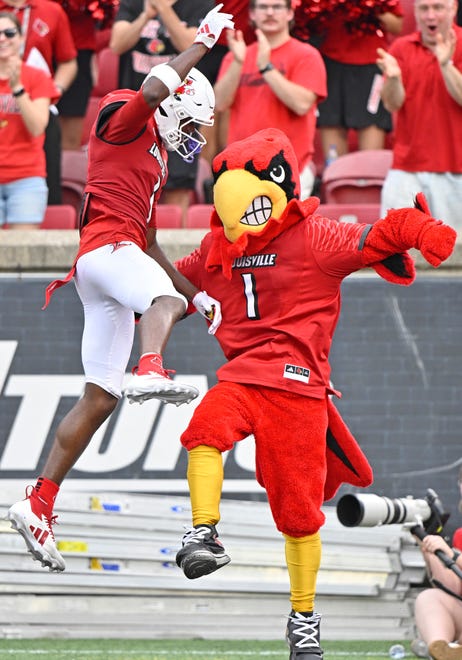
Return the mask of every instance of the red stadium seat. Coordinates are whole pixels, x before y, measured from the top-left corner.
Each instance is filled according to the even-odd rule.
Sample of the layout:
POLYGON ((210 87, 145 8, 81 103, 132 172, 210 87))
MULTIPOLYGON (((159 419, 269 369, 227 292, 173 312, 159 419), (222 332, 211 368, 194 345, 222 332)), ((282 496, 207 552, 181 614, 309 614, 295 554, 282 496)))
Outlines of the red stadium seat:
POLYGON ((322 176, 322 190, 323 202, 332 204, 351 203, 380 203, 380 195, 384 180, 392 164, 392 151, 387 149, 381 150, 360 150, 340 156, 325 169, 322 176))
POLYGON ((95 36, 96 40, 96 52, 100 51, 104 48, 108 48, 111 36, 111 27, 101 30, 96 30, 95 36))
POLYGON ((102 97, 94 96, 90 96, 87 107, 86 113, 84 118, 84 122, 81 140, 81 145, 83 146, 88 144, 91 130, 98 113, 98 108, 102 97))
POLYGON ((118 81, 119 71, 119 56, 114 53, 109 47, 105 47, 96 52, 96 81, 89 99, 84 120, 84 124, 81 141, 82 146, 87 145, 89 140, 90 132, 97 115, 98 108, 101 98, 110 92, 119 87, 118 81))
POLYGON ((87 178, 87 173, 88 157, 86 151, 82 150, 78 151, 68 150, 63 150, 61 164, 61 180, 62 202, 75 208, 77 215, 79 214, 83 193, 87 178))
POLYGON ((178 229, 183 227, 182 219, 182 210, 180 206, 173 204, 158 204, 156 208, 156 219, 157 227, 161 229, 163 228, 168 229, 178 229))
POLYGON ((62 205, 49 205, 46 210, 45 216, 40 226, 40 229, 76 229, 77 225, 77 215, 74 206, 64 204, 62 205))
POLYGON ((119 87, 118 79, 119 75, 119 56, 107 47, 96 53, 96 81, 92 91, 92 96, 101 97, 114 90, 119 87))
POLYGON ((372 224, 380 218, 380 204, 321 204, 315 213, 340 222, 355 222, 372 224))
POLYGON ((211 213, 213 209, 213 205, 209 204, 193 204, 188 208, 186 220, 186 228, 192 229, 193 228, 210 228, 210 221, 211 213))
MULTIPOLYGON (((40 229, 76 229, 77 225, 77 215, 74 207, 64 204, 60 205, 51 205, 47 206, 44 217, 41 224, 37 226, 40 229)), ((9 225, 6 223, 0 226, 0 229, 9 229, 9 225)))

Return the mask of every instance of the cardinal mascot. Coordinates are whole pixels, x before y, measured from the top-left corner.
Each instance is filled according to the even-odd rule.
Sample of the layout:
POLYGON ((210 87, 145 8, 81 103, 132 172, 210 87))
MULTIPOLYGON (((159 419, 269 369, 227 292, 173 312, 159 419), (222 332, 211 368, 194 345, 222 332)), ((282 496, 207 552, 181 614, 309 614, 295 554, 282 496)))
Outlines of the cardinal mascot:
POLYGON ((324 657, 320 644, 320 615, 314 611, 316 580, 321 554, 322 503, 334 496, 342 482, 364 488, 372 483, 372 468, 332 402, 332 395, 339 395, 330 386, 329 352, 341 306, 340 287, 345 276, 368 266, 394 284, 410 285, 415 277, 415 264, 406 250, 416 247, 435 268, 453 251, 457 232, 432 217, 422 193, 416 196, 415 207, 393 210, 372 224, 339 223, 317 213, 319 198, 299 199, 299 174, 293 148, 283 132, 268 128, 229 146, 213 159, 214 195, 211 228, 195 251, 175 265, 196 286, 221 302, 222 321, 215 335, 227 360, 217 372, 218 383, 205 394, 180 440, 189 453, 187 473, 192 507, 192 527, 184 536, 176 561, 190 580, 214 571, 231 561, 216 533, 223 480, 222 453, 232 449, 235 443, 253 434, 256 447, 256 479, 266 491, 274 522, 285 539, 285 552, 290 582, 291 607, 286 632, 291 660, 319 660, 324 657))

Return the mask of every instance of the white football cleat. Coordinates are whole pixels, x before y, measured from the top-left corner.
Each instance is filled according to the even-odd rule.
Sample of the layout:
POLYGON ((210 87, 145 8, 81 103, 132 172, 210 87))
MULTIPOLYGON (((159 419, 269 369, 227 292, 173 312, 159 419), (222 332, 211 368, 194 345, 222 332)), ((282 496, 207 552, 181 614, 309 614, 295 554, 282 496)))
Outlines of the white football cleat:
POLYGON ((146 400, 157 399, 165 403, 172 403, 178 406, 184 403, 189 403, 199 395, 199 391, 195 387, 177 382, 171 379, 169 375, 173 371, 164 369, 162 364, 162 360, 159 355, 150 353, 141 357, 139 365, 136 369, 134 374, 123 391, 131 404, 137 402, 141 404, 146 400))
POLYGON ((39 561, 43 567, 48 567, 51 572, 60 572, 65 570, 65 563, 57 548, 52 528, 52 524, 56 521, 56 516, 49 517, 41 510, 40 499, 28 497, 24 500, 20 501, 12 505, 8 511, 7 518, 11 523, 12 528, 16 530, 23 538, 25 542, 29 552, 33 555, 34 559, 39 561))

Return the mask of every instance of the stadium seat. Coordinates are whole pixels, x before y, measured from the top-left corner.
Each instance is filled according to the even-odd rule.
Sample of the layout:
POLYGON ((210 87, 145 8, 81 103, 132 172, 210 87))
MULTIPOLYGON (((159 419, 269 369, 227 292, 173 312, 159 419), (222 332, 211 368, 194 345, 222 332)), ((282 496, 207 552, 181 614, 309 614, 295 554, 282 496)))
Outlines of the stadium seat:
POLYGON ((62 203, 73 206, 78 217, 80 209, 83 193, 87 178, 87 173, 88 157, 86 151, 82 150, 78 151, 68 150, 63 150, 61 164, 61 179, 62 203))
POLYGON ((213 209, 213 205, 209 204, 192 204, 188 209, 186 219, 186 228, 192 229, 193 228, 210 228, 210 219, 211 213, 213 209))
POLYGON ((101 30, 99 29, 95 31, 96 45, 96 52, 98 52, 105 48, 109 46, 111 35, 111 27, 101 30))
POLYGON ((392 151, 388 149, 381 150, 360 150, 340 156, 324 170, 322 178, 322 193, 323 201, 330 204, 355 203, 369 204, 374 203, 380 203, 380 195, 384 180, 392 162, 392 151))
POLYGON ((110 49, 107 46, 96 53, 96 81, 91 94, 92 96, 101 97, 119 87, 118 79, 119 75, 119 56, 110 49))
POLYGON ((88 145, 91 130, 98 113, 98 108, 102 97, 94 96, 90 96, 87 107, 86 113, 84 118, 84 122, 81 140, 81 145, 83 146, 88 145))
POLYGON ((84 124, 81 141, 82 146, 87 145, 89 140, 90 132, 97 115, 99 104, 102 98, 108 93, 118 88, 119 64, 119 56, 114 53, 110 48, 106 47, 96 53, 96 81, 89 99, 84 120, 84 124))
POLYGON ((352 204, 321 204, 317 209, 316 213, 328 218, 342 222, 355 222, 372 224, 380 218, 380 204, 352 204))
MULTIPOLYGON (((325 167, 325 162, 322 144, 320 128, 317 128, 315 133, 313 162, 316 169, 316 177, 321 180, 325 167)), ((349 129, 347 135, 348 149, 348 153, 359 151, 358 139, 358 135, 357 131, 353 129, 349 129)), ((393 148, 394 140, 394 133, 393 130, 385 134, 385 149, 390 150, 393 148)))
POLYGON ((76 229, 77 225, 77 215, 74 206, 64 204, 60 205, 49 205, 46 210, 45 216, 40 226, 40 229, 76 229))
POLYGON ((182 219, 182 210, 180 206, 173 204, 161 204, 163 203, 157 205, 156 210, 156 219, 157 227, 161 229, 163 228, 168 229, 178 229, 183 227, 182 219))
MULTIPOLYGON (((41 224, 37 227, 40 229, 76 229, 77 223, 77 215, 74 207, 64 204, 60 205, 51 205, 47 206, 44 217, 41 224)), ((0 229, 8 230, 10 226, 6 223, 0 226, 0 229)))

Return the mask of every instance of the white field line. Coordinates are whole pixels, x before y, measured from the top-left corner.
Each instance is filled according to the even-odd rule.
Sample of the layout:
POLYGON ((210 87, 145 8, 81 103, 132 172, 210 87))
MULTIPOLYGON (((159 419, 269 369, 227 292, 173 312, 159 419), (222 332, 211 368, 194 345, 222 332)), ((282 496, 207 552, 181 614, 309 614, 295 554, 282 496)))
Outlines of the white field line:
MULTIPOLYGON (((147 651, 123 650, 125 651, 107 650, 93 650, 89 649, 85 650, 62 649, 54 651, 49 649, 9 649, 0 647, 0 659, 9 655, 60 657, 72 655, 75 657, 102 657, 117 656, 125 658, 130 657, 155 660, 158 658, 181 656, 185 657, 185 651, 165 650, 166 651, 159 650, 151 652, 147 651)), ((215 660, 221 660, 221 658, 231 658, 235 656, 244 656, 247 658, 259 658, 264 657, 273 658, 282 658, 281 651, 275 651, 208 651, 188 651, 189 658, 202 657, 200 658, 209 657, 215 660)), ((374 652, 334 651, 325 651, 327 660, 333 657, 365 658, 370 657, 388 657, 388 653, 374 652)), ((285 652, 283 657, 286 658, 285 652)))

